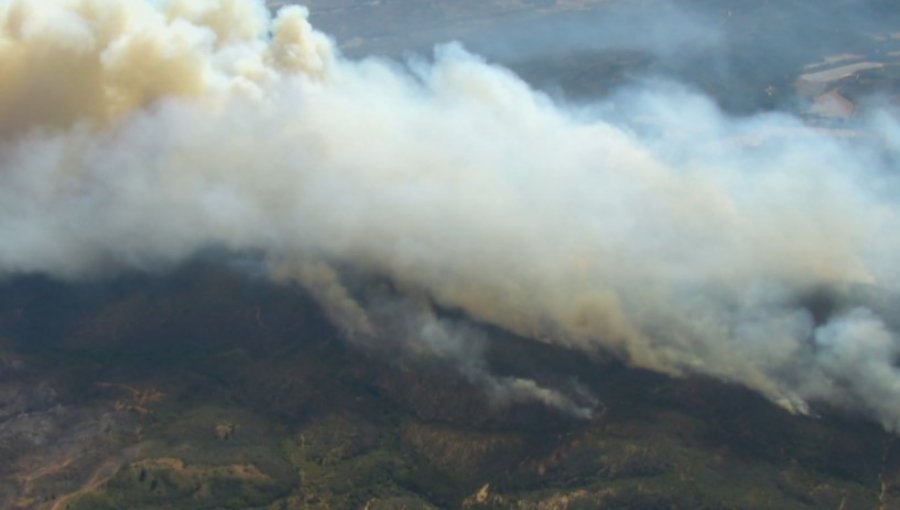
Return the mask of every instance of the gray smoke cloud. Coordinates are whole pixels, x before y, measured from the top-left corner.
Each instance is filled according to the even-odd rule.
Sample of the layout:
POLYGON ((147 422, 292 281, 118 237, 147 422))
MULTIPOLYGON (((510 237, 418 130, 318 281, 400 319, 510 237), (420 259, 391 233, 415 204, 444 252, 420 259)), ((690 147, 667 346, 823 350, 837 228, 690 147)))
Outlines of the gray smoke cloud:
POLYGON ((819 401, 868 414, 893 431, 900 427, 900 372, 895 310, 887 299, 900 288, 896 159, 900 122, 887 109, 878 111, 851 137, 815 129, 784 113, 732 119, 710 100, 675 84, 645 84, 602 103, 577 107, 552 101, 510 73, 452 45, 439 48, 432 63, 343 59, 328 37, 311 28, 303 7, 284 7, 274 18, 254 0, 15 0, 0 3, 0 275, 39 273, 76 280, 131 270, 165 270, 210 247, 263 254, 272 278, 307 286, 349 336, 375 346, 385 332, 401 332, 408 348, 455 362, 463 374, 506 402, 532 398, 586 417, 591 407, 530 380, 491 376, 480 359, 478 335, 413 305, 403 319, 358 300, 342 280, 342 269, 386 279, 411 297, 527 337, 589 352, 607 351, 636 366, 671 374, 699 373, 748 386, 796 413, 819 401), (824 314, 809 302, 818 295, 837 295, 824 314))

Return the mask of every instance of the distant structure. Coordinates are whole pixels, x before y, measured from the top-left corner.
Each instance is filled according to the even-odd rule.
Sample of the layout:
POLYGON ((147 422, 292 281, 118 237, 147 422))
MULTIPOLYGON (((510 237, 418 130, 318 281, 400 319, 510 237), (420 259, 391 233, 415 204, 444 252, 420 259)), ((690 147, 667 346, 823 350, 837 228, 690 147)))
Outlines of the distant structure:
POLYGON ((822 119, 837 120, 844 121, 849 120, 857 114, 858 106, 854 102, 844 96, 839 88, 824 93, 814 98, 812 106, 808 110, 809 115, 822 119))
MULTIPOLYGON (((794 81, 797 94, 807 105, 803 113, 811 122, 827 125, 839 125, 857 116, 860 110, 859 101, 874 95, 883 99, 894 101, 900 97, 900 53, 887 48, 868 56, 850 53, 831 55, 818 62, 804 66, 804 72, 794 81)), ((895 39, 891 37, 886 39, 886 44, 893 44, 895 39)))
POLYGON ((797 90, 802 96, 809 97, 814 97, 824 93, 838 85, 845 80, 851 80, 858 77, 861 73, 868 71, 881 69, 885 67, 885 63, 864 61, 844 65, 837 67, 809 73, 803 74, 797 79, 796 84, 797 90))

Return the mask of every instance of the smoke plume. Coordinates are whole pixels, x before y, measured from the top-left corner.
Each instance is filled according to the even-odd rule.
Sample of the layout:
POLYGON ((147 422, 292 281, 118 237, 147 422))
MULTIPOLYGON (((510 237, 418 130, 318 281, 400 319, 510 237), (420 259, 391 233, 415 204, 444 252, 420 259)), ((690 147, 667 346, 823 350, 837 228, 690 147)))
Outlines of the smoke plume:
POLYGON ((456 361, 465 375, 505 399, 535 398, 585 416, 589 412, 570 398, 530 381, 492 377, 483 365, 473 333, 434 317, 426 305, 398 305, 391 313, 360 302, 341 279, 345 270, 390 281, 413 301, 432 304, 530 338, 591 352, 609 351, 632 365, 672 374, 699 373, 744 385, 797 412, 818 401, 868 414, 892 429, 900 428, 900 347, 893 297, 900 287, 896 160, 899 123, 888 111, 874 113, 855 136, 836 137, 781 113, 731 119, 703 96, 673 84, 645 84, 600 103, 577 107, 554 102, 510 73, 452 45, 436 50, 434 62, 343 59, 327 36, 313 30, 302 7, 285 7, 274 17, 256 0, 12 0, 0 3, 0 275, 39 273, 76 280, 133 270, 165 270, 210 247, 262 254, 274 279, 305 284, 349 335, 374 346, 384 336, 409 337, 407 347, 456 361))

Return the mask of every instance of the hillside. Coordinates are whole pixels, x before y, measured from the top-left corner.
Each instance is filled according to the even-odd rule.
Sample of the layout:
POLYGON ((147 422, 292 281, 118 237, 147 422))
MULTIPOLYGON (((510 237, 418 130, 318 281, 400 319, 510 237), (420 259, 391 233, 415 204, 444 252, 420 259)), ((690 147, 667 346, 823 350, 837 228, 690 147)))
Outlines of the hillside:
POLYGON ((490 339, 500 357, 490 361, 498 373, 535 372, 542 379, 577 378, 599 401, 597 414, 584 421, 535 404, 492 405, 480 390, 440 363, 428 368, 348 347, 299 288, 271 286, 219 267, 198 263, 167 277, 142 277, 75 288, 28 277, 6 283, 1 290, 0 335, 3 339, 0 420, 0 498, 3 509, 224 508, 753 508, 890 508, 900 503, 900 457, 892 437, 864 420, 831 414, 820 418, 792 416, 746 390, 699 378, 671 379, 495 332, 490 339))

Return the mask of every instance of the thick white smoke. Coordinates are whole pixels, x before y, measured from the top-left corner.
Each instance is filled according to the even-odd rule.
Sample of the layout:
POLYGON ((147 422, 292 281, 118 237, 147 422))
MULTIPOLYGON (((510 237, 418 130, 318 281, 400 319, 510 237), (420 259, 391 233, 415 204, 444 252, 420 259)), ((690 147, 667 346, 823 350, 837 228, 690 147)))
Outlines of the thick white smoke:
MULTIPOLYGON (((302 7, 285 8, 272 20, 262 4, 252 0, 13 0, 0 2, 0 274, 43 273, 73 280, 125 270, 167 267, 211 246, 264 254, 274 277, 305 283, 352 336, 378 337, 378 314, 365 309, 342 284, 339 267, 388 279, 412 295, 519 334, 588 351, 607 350, 635 365, 674 374, 697 372, 746 385, 796 411, 818 400, 869 413, 892 429, 900 428, 900 345, 886 307, 840 306, 821 318, 803 300, 824 288, 846 291, 861 283, 891 293, 900 288, 897 185, 891 145, 876 150, 878 137, 897 140, 898 123, 886 114, 872 122, 865 136, 842 138, 810 129, 787 116, 728 119, 706 99, 673 86, 648 87, 603 104, 575 109, 554 103, 509 73, 450 45, 438 51, 434 63, 352 62, 338 56, 328 38, 313 30, 302 7)), ((477 361, 466 366, 469 340, 454 340, 455 329, 421 311, 404 330, 432 352, 458 361, 465 375, 514 400, 525 394, 581 414, 587 412, 564 396, 528 381, 491 378, 477 361)))

